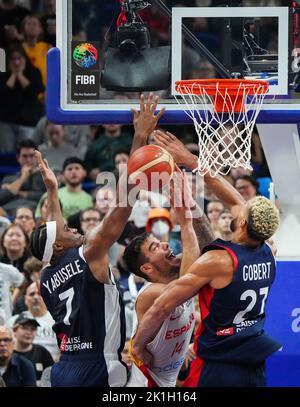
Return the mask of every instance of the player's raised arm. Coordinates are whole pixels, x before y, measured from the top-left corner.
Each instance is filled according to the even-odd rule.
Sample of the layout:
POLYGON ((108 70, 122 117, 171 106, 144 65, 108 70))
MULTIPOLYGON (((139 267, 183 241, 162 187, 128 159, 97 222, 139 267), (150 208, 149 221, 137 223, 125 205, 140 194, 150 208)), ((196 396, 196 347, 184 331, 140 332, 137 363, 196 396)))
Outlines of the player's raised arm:
MULTIPOLYGON (((95 228, 87 237, 84 249, 84 254, 88 262, 97 261, 101 260, 107 253, 108 248, 119 238, 126 224, 131 213, 134 202, 128 202, 128 194, 135 185, 128 184, 127 173, 120 178, 117 188, 116 203, 115 207, 111 208, 100 225, 95 228)), ((146 144, 149 136, 155 128, 159 119, 164 112, 164 109, 157 114, 155 114, 158 102, 158 98, 151 93, 146 102, 144 96, 141 96, 140 105, 140 113, 133 109, 134 115, 135 134, 131 151, 131 155, 137 149, 146 144)))
POLYGON ((136 335, 133 340, 132 347, 132 353, 146 365, 151 365, 152 355, 147 351, 146 346, 153 338, 157 333, 162 323, 172 310, 186 301, 190 298, 194 297, 203 286, 210 283, 216 279, 223 279, 233 273, 233 264, 230 255, 224 251, 211 251, 201 256, 189 269, 185 275, 167 285, 161 295, 155 301, 153 305, 145 314, 141 321, 136 335))
POLYGON ((35 155, 38 163, 38 167, 41 173, 47 192, 48 203, 47 208, 47 221, 57 221, 57 227, 64 227, 64 219, 62 215, 61 209, 58 196, 58 184, 57 179, 54 173, 50 168, 46 160, 42 156, 40 152, 36 150, 35 155))
MULTIPOLYGON (((163 147, 172 154, 174 159, 177 164, 181 164, 193 170, 198 167, 198 157, 187 150, 183 143, 172 134, 168 132, 163 132, 158 130, 155 137, 159 145, 163 147)), ((238 205, 245 204, 245 200, 233 186, 223 177, 219 175, 213 177, 207 174, 203 177, 205 182, 223 204, 229 208, 238 205)))

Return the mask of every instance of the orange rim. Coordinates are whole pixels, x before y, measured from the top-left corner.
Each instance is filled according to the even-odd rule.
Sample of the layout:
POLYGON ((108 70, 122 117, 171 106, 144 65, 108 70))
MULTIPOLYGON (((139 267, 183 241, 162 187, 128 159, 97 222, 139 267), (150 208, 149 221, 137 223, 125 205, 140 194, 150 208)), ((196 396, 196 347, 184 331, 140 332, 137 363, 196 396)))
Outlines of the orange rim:
POLYGON ((247 95, 264 94, 268 92, 269 86, 269 82, 262 80, 234 79, 193 79, 191 80, 180 80, 175 83, 175 88, 178 93, 187 95, 188 94, 193 94, 197 95, 202 94, 204 90, 208 95, 212 96, 216 95, 217 88, 219 92, 225 94, 225 92, 229 95, 240 95, 244 94, 245 89, 247 89, 247 95))

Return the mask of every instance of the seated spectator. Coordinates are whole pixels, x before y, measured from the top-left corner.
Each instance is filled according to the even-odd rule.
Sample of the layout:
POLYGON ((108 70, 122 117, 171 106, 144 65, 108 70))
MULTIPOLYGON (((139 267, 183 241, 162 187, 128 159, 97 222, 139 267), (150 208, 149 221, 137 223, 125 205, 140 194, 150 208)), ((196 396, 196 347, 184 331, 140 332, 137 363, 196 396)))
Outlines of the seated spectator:
MULTIPOLYGON (((84 158, 88 145, 92 138, 91 127, 87 125, 64 125, 64 141, 69 144, 70 144, 76 148, 76 156, 82 159, 84 158)), ((33 134, 33 138, 37 145, 43 144, 47 144, 47 130, 48 120, 44 115, 39 121, 36 126, 33 134)))
POLYGON ((234 185, 237 190, 243 197, 246 201, 248 201, 258 195, 258 189, 259 185, 257 181, 253 177, 246 175, 243 176, 238 178, 237 178, 234 185))
POLYGON ((56 125, 48 122, 46 129, 47 141, 39 146, 39 150, 47 161, 50 167, 55 173, 60 174, 62 171, 63 165, 65 161, 68 157, 76 156, 77 152, 76 148, 72 145, 65 142, 64 131, 64 127, 60 125, 56 125))
MULTIPOLYGON (((63 176, 65 183, 65 187, 58 188, 58 196, 62 204, 62 209, 63 215, 66 219, 80 211, 92 206, 92 197, 82 189, 82 183, 86 175, 86 172, 84 168, 83 163, 79 158, 75 157, 71 157, 66 159, 63 166, 63 176)), ((36 218, 41 218, 40 207, 40 203, 39 203, 35 214, 36 218)), ((41 198, 44 199, 44 196, 41 198)))
POLYGON ((231 228, 231 224, 233 217, 231 213, 228 209, 223 209, 217 221, 217 231, 215 232, 215 236, 227 241, 231 240, 232 233, 231 228))
POLYGON ((40 172, 38 171, 37 164, 34 154, 36 147, 35 143, 30 140, 25 140, 19 143, 17 150, 17 160, 21 167, 21 171, 12 176, 7 176, 3 178, 0 191, 0 205, 8 212, 13 213, 18 207, 27 207, 35 209, 35 208, 45 189, 45 187, 40 172))
POLYGON ((114 156, 115 169, 115 173, 116 173, 118 177, 121 173, 121 165, 123 166, 127 165, 129 158, 129 152, 126 150, 120 150, 116 152, 114 156))
POLYGON ((33 343, 37 332, 37 327, 40 326, 36 319, 33 318, 27 314, 23 313, 18 316, 14 323, 13 328, 15 338, 14 349, 14 353, 18 355, 22 356, 31 361, 35 369, 36 378, 38 387, 40 384, 40 380, 43 372, 45 368, 54 364, 53 358, 46 348, 40 345, 33 343))
POLYGON ((223 210, 224 210, 224 206, 221 202, 217 200, 214 200, 209 202, 206 209, 207 215, 208 218, 211 224, 214 233, 218 231, 218 228, 217 223, 220 215, 223 210))
POLYGON ((14 151, 18 143, 22 140, 31 138, 36 124, 42 116, 44 112, 44 106, 38 101, 38 96, 44 89, 40 73, 37 69, 33 67, 27 59, 24 51, 20 45, 12 45, 7 52, 7 72, 0 75, 0 151, 5 152, 14 151))
POLYGON ((18 5, 16 0, 2 0, 0 7, 0 46, 6 49, 8 45, 14 42, 18 42, 22 40, 22 36, 20 32, 21 23, 24 18, 29 14, 29 11, 22 7, 18 5))
MULTIPOLYGON (((25 303, 28 309, 28 314, 36 319, 39 324, 37 331, 37 334, 34 340, 34 343, 45 347, 49 351, 55 361, 59 356, 59 350, 58 348, 55 334, 52 328, 54 324, 54 321, 47 309, 45 304, 40 294, 36 283, 33 283, 27 287, 26 292, 25 299, 25 303)), ((7 323, 11 327, 13 327, 15 322, 19 315, 15 315, 9 319, 7 323)))
POLYGON ((16 212, 16 216, 14 220, 14 224, 20 225, 30 238, 30 235, 32 231, 35 227, 35 221, 33 209, 25 207, 19 207, 16 212))
POLYGON ((13 309, 13 315, 19 314, 27 310, 27 307, 25 303, 25 293, 27 288, 30 284, 34 282, 38 284, 40 279, 40 273, 42 269, 42 262, 35 258, 36 257, 30 256, 25 262, 23 267, 28 280, 26 283, 26 285, 22 291, 23 292, 16 293, 15 298, 16 298, 13 309))
POLYGON ((12 290, 17 287, 19 287, 23 284, 25 279, 23 274, 20 273, 18 269, 12 266, 1 262, 0 265, 0 316, 1 318, 0 325, 5 323, 12 315, 13 306, 12 297, 12 290))
MULTIPOLYGON (((47 214, 48 200, 46 195, 44 195, 41 199, 39 204, 40 206, 40 216, 37 220, 36 218, 36 225, 37 227, 41 225, 42 224, 46 223, 47 219, 47 214)), ((62 211, 62 205, 60 199, 59 202, 62 211)))
POLYGON ((21 26, 21 32, 24 38, 23 47, 25 51, 33 66, 39 69, 40 73, 41 73, 44 86, 46 86, 46 58, 48 50, 51 48, 51 45, 41 40, 43 32, 42 26, 40 21, 37 17, 32 15, 27 15, 24 19, 21 26))
POLYGON ((174 238, 171 239, 171 232, 173 228, 173 224, 171 218, 170 212, 165 208, 153 208, 148 215, 148 220, 146 226, 146 231, 154 235, 158 239, 163 242, 168 242, 172 252, 181 253, 181 241, 174 238))
POLYGON ((107 212, 108 212, 109 208, 116 204, 116 199, 115 192, 113 188, 109 186, 102 186, 95 190, 93 194, 95 198, 95 208, 98 209, 101 214, 101 219, 103 219, 107 212))
POLYGON ((81 231, 85 234, 91 230, 99 224, 101 220, 101 215, 100 211, 94 208, 87 208, 89 209, 83 210, 80 214, 80 223, 81 231))
POLYGON ((104 133, 100 135, 100 137, 91 143, 88 148, 85 158, 85 166, 88 172, 88 176, 92 181, 96 181, 98 174, 102 171, 113 171, 115 166, 114 161, 115 153, 121 148, 129 151, 132 143, 132 135, 128 133, 122 132, 122 126, 111 124, 109 125, 103 125, 104 133))
POLYGON ((3 234, 0 243, 1 250, 2 254, 0 258, 1 262, 15 266, 22 273, 27 277, 24 268, 24 264, 26 260, 30 257, 29 246, 29 237, 25 232, 20 225, 11 224, 13 225, 9 226, 3 234))
POLYGON ((6 326, 1 325, 0 328, 0 374, 3 378, 7 387, 36 387, 36 378, 33 363, 23 357, 13 353, 14 345, 14 339, 12 330, 6 326))
POLYGON ((55 0, 46 0, 46 9, 43 15, 40 19, 43 28, 44 36, 44 40, 48 43, 54 47, 56 46, 56 2, 55 0))
POLYGON ((135 313, 134 307, 135 301, 139 291, 143 287, 145 283, 145 279, 130 273, 129 277, 124 275, 119 278, 119 284, 120 292, 122 293, 122 297, 125 309, 126 329, 126 340, 130 339, 132 333, 134 313, 135 313))

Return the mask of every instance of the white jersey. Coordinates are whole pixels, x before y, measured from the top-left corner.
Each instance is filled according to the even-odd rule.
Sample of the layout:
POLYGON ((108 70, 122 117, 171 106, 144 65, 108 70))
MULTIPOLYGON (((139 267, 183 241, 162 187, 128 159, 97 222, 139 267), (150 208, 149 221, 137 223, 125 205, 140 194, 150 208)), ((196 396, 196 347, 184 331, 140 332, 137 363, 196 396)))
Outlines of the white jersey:
MULTIPOLYGON (((195 323, 195 317, 194 300, 190 299, 170 313, 163 323, 159 331, 153 340, 147 346, 147 348, 154 358, 151 368, 147 368, 143 365, 139 367, 133 362, 131 375, 126 387, 175 387, 178 375, 185 358, 189 346, 195 323)), ((136 332, 138 323, 137 319, 136 308, 134 314, 132 339, 136 332)), ((152 283, 147 283, 138 294, 137 299, 141 294, 152 283)))

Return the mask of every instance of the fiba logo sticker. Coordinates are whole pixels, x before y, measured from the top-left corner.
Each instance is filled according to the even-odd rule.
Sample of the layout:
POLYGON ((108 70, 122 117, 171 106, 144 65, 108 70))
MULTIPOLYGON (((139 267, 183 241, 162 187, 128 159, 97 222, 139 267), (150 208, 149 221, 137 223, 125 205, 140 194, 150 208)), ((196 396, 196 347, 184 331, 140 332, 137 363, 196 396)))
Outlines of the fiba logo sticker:
POLYGON ((71 53, 72 65, 72 81, 71 94, 72 99, 76 101, 85 100, 98 100, 100 91, 100 43, 95 41, 91 42, 82 42, 76 41, 72 43, 71 53))
POLYGON ((89 43, 82 43, 75 46, 75 47, 73 51, 73 59, 76 66, 82 69, 89 69, 94 68, 98 61, 98 52, 97 48, 93 45, 89 43))

